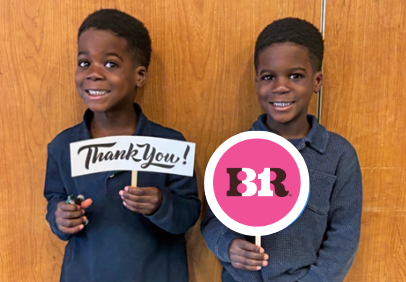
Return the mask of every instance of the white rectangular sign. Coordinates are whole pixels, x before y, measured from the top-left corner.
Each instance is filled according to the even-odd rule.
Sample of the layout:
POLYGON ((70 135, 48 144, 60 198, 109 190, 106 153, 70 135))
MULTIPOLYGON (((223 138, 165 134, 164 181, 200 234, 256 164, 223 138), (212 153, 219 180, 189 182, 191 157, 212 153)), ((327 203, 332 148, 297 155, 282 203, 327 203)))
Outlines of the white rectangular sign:
POLYGON ((105 137, 70 143, 71 169, 72 177, 107 171, 118 171, 122 170, 135 171, 143 171, 158 172, 188 176, 193 176, 193 172, 195 152, 195 143, 170 139, 141 136, 116 136, 112 137, 105 137))

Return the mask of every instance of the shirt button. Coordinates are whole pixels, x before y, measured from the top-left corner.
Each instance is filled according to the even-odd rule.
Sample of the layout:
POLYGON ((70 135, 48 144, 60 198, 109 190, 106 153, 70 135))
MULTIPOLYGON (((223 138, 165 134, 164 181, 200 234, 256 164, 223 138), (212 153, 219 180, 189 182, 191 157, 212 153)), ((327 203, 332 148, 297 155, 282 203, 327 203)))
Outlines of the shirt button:
POLYGON ((112 178, 116 175, 114 174, 112 174, 108 177, 111 178, 112 178))

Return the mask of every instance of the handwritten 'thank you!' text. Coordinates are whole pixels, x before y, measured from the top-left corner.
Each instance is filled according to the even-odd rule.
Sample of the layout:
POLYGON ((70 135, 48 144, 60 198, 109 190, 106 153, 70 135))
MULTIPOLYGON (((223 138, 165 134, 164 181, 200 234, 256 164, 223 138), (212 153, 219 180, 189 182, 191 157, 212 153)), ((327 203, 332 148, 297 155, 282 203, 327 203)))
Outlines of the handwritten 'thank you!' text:
POLYGON ((191 176, 193 175, 193 168, 195 144, 189 142, 159 138, 140 136, 118 136, 114 137, 109 137, 93 139, 71 143, 71 165, 73 177, 93 173, 105 171, 130 170, 136 170, 162 172, 191 176))

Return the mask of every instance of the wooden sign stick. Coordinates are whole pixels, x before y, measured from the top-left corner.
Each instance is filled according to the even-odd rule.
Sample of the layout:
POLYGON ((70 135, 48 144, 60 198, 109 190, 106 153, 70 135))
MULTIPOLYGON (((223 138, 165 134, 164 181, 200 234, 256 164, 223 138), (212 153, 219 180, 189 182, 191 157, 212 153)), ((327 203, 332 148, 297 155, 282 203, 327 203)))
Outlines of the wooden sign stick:
POLYGON ((261 246, 261 236, 255 236, 255 244, 259 246, 261 246))
POLYGON ((137 181, 138 175, 137 171, 132 171, 131 184, 132 187, 137 187, 137 181))

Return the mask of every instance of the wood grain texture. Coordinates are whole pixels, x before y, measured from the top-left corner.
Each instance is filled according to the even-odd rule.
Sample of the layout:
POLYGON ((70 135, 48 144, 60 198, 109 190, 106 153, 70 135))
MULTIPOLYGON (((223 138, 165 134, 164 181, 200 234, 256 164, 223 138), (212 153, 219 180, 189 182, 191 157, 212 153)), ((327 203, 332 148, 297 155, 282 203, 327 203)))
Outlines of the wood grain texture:
MULTIPOLYGON (((273 20, 285 16, 295 16, 307 19, 319 26, 321 0, 313 1, 278 0, 267 4, 258 0, 247 1, 243 0, 206 1, 196 0, 152 0, 141 3, 125 0, 58 1, 42 0, 0 0, 0 85, 2 102, 0 106, 0 144, 2 151, 0 162, 0 180, 2 192, 0 196, 2 222, 0 226, 0 281, 58 282, 65 245, 54 236, 45 220, 46 202, 43 196, 43 188, 46 159, 46 145, 57 134, 64 129, 80 122, 85 107, 76 93, 73 77, 76 66, 76 42, 77 30, 82 20, 95 9, 112 7, 121 9, 137 17, 145 23, 153 40, 153 52, 149 81, 137 98, 148 117, 157 122, 183 132, 187 139, 197 143, 196 168, 199 184, 200 195, 203 200, 203 176, 206 165, 212 153, 224 140, 237 133, 247 129, 260 113, 254 89, 253 49, 256 38, 260 31, 273 20)), ((220 281, 220 265, 206 247, 198 225, 187 233, 190 273, 190 281, 203 282, 220 281)), ((311 112, 316 112, 316 99, 312 100, 311 112)))
POLYGON ((363 172, 364 201, 360 250, 345 282, 406 281, 406 252, 404 243, 406 243, 406 156, 405 152, 406 110, 403 104, 406 93, 405 87, 406 37, 406 5, 405 1, 329 0, 327 4, 325 37, 326 41, 326 49, 324 69, 325 85, 323 94, 322 123, 329 129, 342 135, 350 141, 357 150, 363 172))

